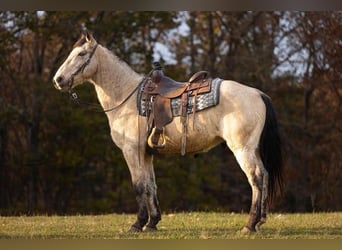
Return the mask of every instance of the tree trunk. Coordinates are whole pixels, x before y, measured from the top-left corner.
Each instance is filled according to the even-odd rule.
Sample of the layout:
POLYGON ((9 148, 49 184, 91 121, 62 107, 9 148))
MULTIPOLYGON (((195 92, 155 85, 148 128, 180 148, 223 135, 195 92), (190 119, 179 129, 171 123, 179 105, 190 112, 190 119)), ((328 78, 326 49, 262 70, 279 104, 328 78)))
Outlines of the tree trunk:
POLYGON ((190 31, 190 54, 191 64, 190 68, 191 70, 191 74, 193 74, 196 70, 195 62, 196 54, 196 49, 194 43, 195 38, 195 34, 196 30, 195 31, 196 19, 196 12, 190 12, 190 25, 189 23, 190 31))
POLYGON ((215 45, 215 41, 213 23, 213 17, 211 12, 209 12, 207 16, 208 24, 208 29, 209 47, 208 53, 209 55, 209 68, 210 74, 214 76, 215 75, 217 74, 215 65, 216 61, 215 45))

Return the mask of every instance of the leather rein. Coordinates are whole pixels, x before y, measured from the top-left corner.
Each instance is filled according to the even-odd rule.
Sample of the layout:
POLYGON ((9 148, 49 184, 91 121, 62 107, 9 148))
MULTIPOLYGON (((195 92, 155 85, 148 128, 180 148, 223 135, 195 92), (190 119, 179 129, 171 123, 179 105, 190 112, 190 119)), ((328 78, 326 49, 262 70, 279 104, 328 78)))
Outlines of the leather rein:
POLYGON ((80 106, 85 107, 90 111, 101 113, 104 113, 112 111, 119 108, 129 100, 131 96, 135 93, 140 86, 145 80, 145 77, 144 77, 141 82, 137 85, 125 99, 119 104, 118 105, 108 109, 103 110, 101 106, 102 105, 100 105, 96 103, 91 103, 84 101, 80 100, 75 92, 71 90, 69 90, 69 95, 71 99, 72 100, 77 104, 80 106))
POLYGON ((86 102, 79 99, 78 95, 76 93, 72 88, 73 83, 74 81, 74 77, 81 72, 83 72, 85 68, 90 62, 95 52, 98 45, 99 44, 96 44, 93 49, 89 57, 81 67, 74 72, 71 76, 71 84, 70 84, 68 92, 71 100, 75 102, 76 104, 80 106, 85 107, 90 111, 101 113, 104 113, 112 111, 119 108, 126 102, 130 99, 130 98, 137 90, 140 86, 147 79, 148 78, 144 77, 141 81, 131 92, 120 104, 111 108, 103 110, 103 109, 100 104, 86 102))

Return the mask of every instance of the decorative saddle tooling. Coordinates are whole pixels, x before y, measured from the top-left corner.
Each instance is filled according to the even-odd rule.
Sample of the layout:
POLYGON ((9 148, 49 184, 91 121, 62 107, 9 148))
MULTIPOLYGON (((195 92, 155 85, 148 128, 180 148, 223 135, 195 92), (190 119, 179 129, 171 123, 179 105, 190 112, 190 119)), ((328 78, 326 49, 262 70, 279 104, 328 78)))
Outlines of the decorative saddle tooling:
POLYGON ((219 89, 222 79, 210 79, 208 71, 200 71, 196 73, 186 82, 178 82, 166 76, 165 76, 159 63, 155 61, 150 77, 146 79, 139 89, 138 96, 137 105, 140 115, 147 117, 149 138, 148 136, 148 146, 156 150, 165 147, 166 142, 164 128, 168 124, 177 116, 181 116, 182 129, 181 150, 181 154, 185 156, 186 150, 186 141, 188 121, 188 115, 204 109, 218 104, 219 100, 219 89))

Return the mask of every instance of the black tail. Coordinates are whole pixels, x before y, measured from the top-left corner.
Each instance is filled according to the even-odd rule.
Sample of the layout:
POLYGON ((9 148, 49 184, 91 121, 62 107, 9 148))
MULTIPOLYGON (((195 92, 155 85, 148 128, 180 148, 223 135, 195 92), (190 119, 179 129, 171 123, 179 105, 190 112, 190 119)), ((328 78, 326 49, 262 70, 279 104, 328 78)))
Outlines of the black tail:
POLYGON ((283 166, 282 156, 281 143, 278 126, 277 118, 270 99, 267 95, 261 94, 261 97, 266 107, 266 113, 265 124, 261 136, 259 143, 259 147, 261 159, 269 175, 268 191, 269 195, 268 201, 271 202, 276 194, 277 188, 278 186, 281 194, 283 187, 283 178, 282 174, 283 166))

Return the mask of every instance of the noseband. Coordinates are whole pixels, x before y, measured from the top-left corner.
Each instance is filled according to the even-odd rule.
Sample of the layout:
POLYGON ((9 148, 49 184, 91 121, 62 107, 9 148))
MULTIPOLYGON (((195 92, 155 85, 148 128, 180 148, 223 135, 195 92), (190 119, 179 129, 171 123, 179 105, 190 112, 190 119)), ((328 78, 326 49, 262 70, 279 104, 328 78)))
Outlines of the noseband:
POLYGON ((82 66, 76 70, 71 76, 71 81, 69 85, 69 91, 71 91, 71 87, 72 87, 74 81, 74 77, 81 72, 83 72, 86 66, 89 65, 90 61, 92 58, 95 52, 98 45, 98 43, 96 43, 88 58, 84 63, 84 64, 80 65, 82 66))

